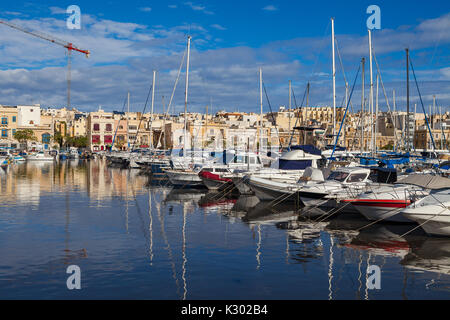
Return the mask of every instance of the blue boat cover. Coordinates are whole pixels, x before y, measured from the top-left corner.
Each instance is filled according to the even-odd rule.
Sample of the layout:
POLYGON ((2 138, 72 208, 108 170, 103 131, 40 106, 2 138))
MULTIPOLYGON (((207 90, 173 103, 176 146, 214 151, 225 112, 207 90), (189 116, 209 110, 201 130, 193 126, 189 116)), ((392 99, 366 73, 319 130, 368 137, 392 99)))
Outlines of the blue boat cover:
POLYGON ((301 145, 297 146, 293 146, 292 145, 291 150, 302 150, 307 153, 315 155, 321 155, 321 150, 312 145, 301 145))

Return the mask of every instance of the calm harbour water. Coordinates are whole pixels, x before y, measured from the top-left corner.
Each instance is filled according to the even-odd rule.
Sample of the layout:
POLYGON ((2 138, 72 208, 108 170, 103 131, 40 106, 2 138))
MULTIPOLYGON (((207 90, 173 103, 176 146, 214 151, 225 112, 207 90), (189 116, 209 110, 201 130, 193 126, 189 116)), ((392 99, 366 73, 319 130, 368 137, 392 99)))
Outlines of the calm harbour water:
POLYGON ((147 177, 134 170, 111 169, 102 161, 81 162, 70 161, 58 163, 25 163, 12 166, 6 171, 0 169, 0 299, 174 299, 276 299, 450 299, 450 239, 428 238, 419 231, 405 238, 400 236, 413 227, 406 225, 380 224, 357 233, 353 231, 369 223, 357 215, 346 214, 324 223, 305 223, 298 229, 286 228, 286 221, 297 219, 292 207, 284 205, 269 209, 266 204, 257 204, 253 198, 243 197, 237 200, 224 199, 193 190, 173 190, 167 187, 149 185, 147 177), (81 290, 68 291, 66 267, 77 264, 81 269, 81 290), (381 267, 381 290, 368 290, 366 282, 368 264, 381 267))

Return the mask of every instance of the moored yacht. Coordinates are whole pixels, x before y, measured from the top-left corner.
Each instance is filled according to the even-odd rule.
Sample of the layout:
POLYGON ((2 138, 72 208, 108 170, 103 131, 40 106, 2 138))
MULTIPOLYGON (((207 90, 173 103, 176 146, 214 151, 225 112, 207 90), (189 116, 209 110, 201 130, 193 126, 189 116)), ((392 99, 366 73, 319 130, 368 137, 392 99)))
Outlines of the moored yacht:
POLYGON ((250 179, 254 178, 268 183, 270 185, 271 182, 280 183, 296 183, 303 175, 307 167, 317 168, 321 165, 318 163, 322 160, 321 151, 310 145, 306 145, 304 146, 294 146, 287 152, 274 162, 270 168, 259 168, 254 171, 244 170, 235 172, 231 174, 224 175, 224 177, 232 180, 234 184, 241 194, 254 194, 255 192, 249 184, 250 179))
POLYGON ((326 206, 327 200, 335 200, 335 195, 352 194, 359 193, 366 187, 367 183, 372 181, 369 178, 371 172, 369 168, 351 167, 352 168, 342 167, 331 173, 328 177, 326 181, 305 186, 296 191, 300 199, 305 206, 320 206, 318 205, 326 206))
POLYGON ((262 162, 258 154, 251 153, 237 153, 231 160, 225 164, 219 164, 217 163, 213 165, 203 167, 199 175, 205 186, 210 190, 218 191, 226 185, 234 183, 232 179, 224 175, 230 173, 247 171, 251 172, 262 168, 263 166, 262 162))
POLYGON ((411 205, 402 211, 403 216, 418 223, 425 231, 427 233, 431 235, 444 236, 450 236, 450 179, 446 178, 440 178, 448 181, 444 182, 447 186, 438 190, 432 190, 429 195, 411 205))
POLYGON ((55 159, 54 157, 47 153, 47 154, 43 152, 38 152, 38 153, 30 155, 27 156, 27 160, 30 161, 54 161, 55 159))
POLYGON ((381 185, 369 187, 365 192, 352 199, 345 199, 341 201, 344 203, 351 203, 354 208, 370 221, 386 221, 404 223, 414 222, 404 215, 403 211, 418 201, 429 195, 431 189, 441 186, 443 177, 421 174, 415 174, 406 177, 400 180, 394 185, 381 184, 381 185))

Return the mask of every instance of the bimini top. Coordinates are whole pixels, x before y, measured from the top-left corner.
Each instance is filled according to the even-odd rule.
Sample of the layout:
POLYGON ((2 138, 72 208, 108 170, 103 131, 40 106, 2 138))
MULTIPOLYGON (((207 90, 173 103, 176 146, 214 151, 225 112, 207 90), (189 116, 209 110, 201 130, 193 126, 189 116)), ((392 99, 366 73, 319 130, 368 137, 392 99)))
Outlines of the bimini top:
POLYGON ((425 174, 414 174, 406 177, 397 181, 397 184, 407 184, 414 185, 428 189, 435 190, 446 189, 450 189, 450 179, 435 175, 425 174))

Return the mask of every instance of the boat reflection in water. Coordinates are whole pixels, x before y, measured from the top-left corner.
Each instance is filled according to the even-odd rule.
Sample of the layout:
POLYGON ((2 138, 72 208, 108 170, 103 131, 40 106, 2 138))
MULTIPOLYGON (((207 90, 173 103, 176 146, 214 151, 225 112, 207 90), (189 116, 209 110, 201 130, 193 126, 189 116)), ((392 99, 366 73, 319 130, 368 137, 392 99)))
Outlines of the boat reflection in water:
POLYGON ((450 275, 450 239, 444 238, 432 238, 424 236, 420 239, 410 240, 411 244, 411 250, 403 258, 400 263, 407 268, 422 272, 429 271, 445 275, 450 275))
POLYGON ((0 257, 0 280, 3 298, 72 298, 65 288, 65 279, 55 281, 56 274, 63 273, 68 264, 79 264, 86 275, 80 297, 90 299, 104 298, 173 299, 257 299, 393 299, 450 298, 450 239, 427 238, 420 229, 404 237, 414 226, 385 223, 372 225, 359 214, 332 215, 320 209, 299 209, 288 203, 261 202, 252 196, 233 198, 221 194, 189 189, 175 189, 150 183, 149 178, 138 171, 109 168, 103 160, 13 164, 0 172, 0 257), (366 269, 372 265, 380 266, 382 273, 382 290, 368 290, 366 269))

